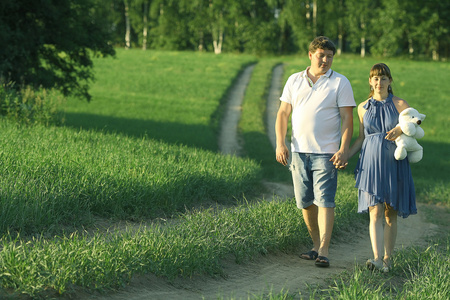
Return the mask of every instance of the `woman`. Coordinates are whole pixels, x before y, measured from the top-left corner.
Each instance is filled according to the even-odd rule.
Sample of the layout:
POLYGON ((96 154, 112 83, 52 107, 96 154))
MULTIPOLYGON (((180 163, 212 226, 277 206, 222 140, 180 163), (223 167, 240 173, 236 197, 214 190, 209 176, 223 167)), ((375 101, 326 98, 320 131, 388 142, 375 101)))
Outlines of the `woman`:
POLYGON ((391 267, 391 259, 397 235, 397 215, 404 217, 417 213, 414 185, 408 159, 397 161, 394 157, 394 152, 396 148, 394 141, 402 132, 398 124, 399 113, 410 106, 405 100, 393 95, 391 71, 386 64, 378 63, 371 68, 369 78, 370 91, 369 98, 358 106, 359 126, 359 136, 351 147, 349 155, 352 156, 361 150, 360 156, 355 171, 356 186, 359 190, 358 213, 369 212, 370 221, 369 230, 374 258, 367 261, 366 265, 371 269, 376 269, 387 273, 391 267), (386 221, 383 229, 383 214, 386 221))

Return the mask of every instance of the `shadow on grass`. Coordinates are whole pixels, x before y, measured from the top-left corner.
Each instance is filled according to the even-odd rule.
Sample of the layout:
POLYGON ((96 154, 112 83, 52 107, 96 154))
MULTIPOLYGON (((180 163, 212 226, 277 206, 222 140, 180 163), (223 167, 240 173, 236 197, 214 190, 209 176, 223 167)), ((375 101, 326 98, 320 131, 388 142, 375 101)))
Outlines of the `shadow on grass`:
MULTIPOLYGON (((103 173, 102 170, 90 171, 82 167, 78 168, 46 166, 45 174, 49 174, 46 178, 36 180, 31 187, 28 182, 17 183, 12 180, 0 190, 0 234, 19 232, 26 235, 41 232, 58 233, 62 230, 69 230, 76 229, 89 224, 93 216, 116 220, 142 221, 159 217, 169 218, 192 209, 215 207, 219 204, 226 206, 233 206, 238 203, 239 195, 247 192, 252 193, 251 187, 255 185, 255 180, 249 176, 237 181, 226 180, 207 172, 194 175, 188 168, 179 172, 167 179, 161 179, 156 182, 139 178, 135 178, 131 175, 111 175, 103 173)), ((23 175, 28 178, 32 178, 34 174, 33 170, 26 170, 23 175)), ((125 173, 125 168, 121 168, 125 173)))
POLYGON ((84 113, 65 113, 65 126, 85 130, 91 130, 108 133, 117 133, 133 137, 141 138, 146 136, 154 140, 162 141, 166 143, 179 145, 182 144, 191 147, 199 148, 216 152, 218 151, 217 143, 213 144, 210 141, 217 140, 216 135, 213 129, 207 126, 178 123, 160 122, 149 120, 122 118, 84 113))
POLYGON ((263 175, 266 180, 270 181, 274 181, 287 183, 291 183, 292 179, 291 174, 288 167, 282 165, 276 161, 275 156, 275 151, 267 135, 257 132, 249 132, 243 134, 243 141, 252 141, 251 144, 244 145, 245 153, 247 157, 256 161, 260 164, 263 169, 263 175))

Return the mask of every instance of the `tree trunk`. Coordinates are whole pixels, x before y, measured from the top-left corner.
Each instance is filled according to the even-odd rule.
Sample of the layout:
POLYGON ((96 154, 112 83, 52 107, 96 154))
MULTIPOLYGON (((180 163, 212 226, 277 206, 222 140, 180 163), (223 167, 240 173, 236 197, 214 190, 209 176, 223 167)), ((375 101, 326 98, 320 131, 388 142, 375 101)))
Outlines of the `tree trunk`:
POLYGON ((200 33, 199 38, 199 43, 198 48, 199 52, 202 52, 204 49, 204 36, 203 29, 200 33))
POLYGON ((365 57, 366 47, 365 40, 365 36, 364 32, 365 26, 364 18, 362 16, 361 19, 361 30, 363 33, 363 35, 361 37, 361 57, 363 58, 365 57))
POLYGON ((307 30, 310 30, 311 28, 311 22, 310 18, 311 20, 310 5, 308 1, 305 6, 306 10, 306 14, 305 17, 307 21, 307 30))
POLYGON ((343 42, 343 36, 340 32, 338 35, 338 44, 337 55, 340 56, 342 52, 343 42))
POLYGON ((216 39, 214 39, 213 43, 214 49, 214 53, 217 54, 221 54, 222 52, 223 34, 222 30, 220 30, 218 36, 218 40, 216 39))
POLYGON ((317 0, 314 0, 313 3, 313 34, 315 38, 317 35, 317 0))
POLYGON ((148 1, 146 1, 144 2, 143 15, 143 34, 142 49, 145 50, 147 49, 147 45, 148 27, 148 1))
POLYGON ((125 49, 130 49, 131 47, 131 29, 129 15, 129 8, 128 1, 126 0, 124 0, 125 12, 125 21, 126 25, 125 40, 125 49))
POLYGON ((432 58, 434 61, 438 61, 439 59, 439 43, 437 40, 434 44, 434 49, 432 51, 432 58))
POLYGON ((361 38, 361 57, 364 58, 365 56, 366 49, 364 48, 366 48, 365 43, 365 38, 363 35, 361 38))

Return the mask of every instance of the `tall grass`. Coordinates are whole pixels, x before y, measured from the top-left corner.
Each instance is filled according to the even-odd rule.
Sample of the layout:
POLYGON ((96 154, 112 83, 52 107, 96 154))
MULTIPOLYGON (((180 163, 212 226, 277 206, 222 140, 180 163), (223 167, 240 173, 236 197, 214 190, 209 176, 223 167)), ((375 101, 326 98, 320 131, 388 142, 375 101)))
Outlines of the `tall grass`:
POLYGON ((39 232, 63 225, 83 225, 93 216, 130 220, 141 220, 158 216, 171 215, 175 212, 209 201, 228 201, 251 190, 254 182, 259 179, 259 168, 253 161, 231 157, 224 157, 216 153, 184 146, 175 146, 145 138, 137 139, 115 134, 103 134, 91 131, 78 131, 67 128, 47 128, 41 127, 21 128, 2 122, 0 126, 0 136, 5 142, 0 153, 2 164, 2 175, 0 179, 0 231, 4 233, 9 230, 25 233, 39 232))
MULTIPOLYGON (((309 240, 305 224, 293 201, 282 201, 276 199, 270 202, 264 201, 248 203, 242 202, 240 206, 216 210, 212 208, 193 211, 180 216, 179 222, 168 224, 155 224, 135 230, 121 231, 107 235, 100 233, 92 235, 74 234, 51 239, 37 238, 27 241, 5 237, 0 240, 0 283, 3 288, 33 296, 71 294, 73 286, 102 290, 120 286, 127 283, 133 275, 151 273, 171 279, 181 276, 188 277, 198 274, 223 275, 221 260, 232 256, 238 264, 261 255, 281 251, 292 251, 309 240)), ((346 217, 336 219, 337 234, 342 233, 346 217)), ((346 199, 337 211, 348 211, 354 204, 346 199)))
POLYGON ((8 123, 1 123, 0 138, 4 141, 1 153, 3 168, 0 193, 0 232, 15 231, 26 233, 52 231, 61 226, 78 226, 88 224, 93 216, 119 219, 138 220, 164 215, 171 215, 188 207, 197 206, 209 201, 228 201, 250 191, 259 177, 260 167, 248 159, 224 157, 214 152, 218 149, 216 135, 221 105, 229 87, 243 66, 254 59, 250 56, 227 55, 221 56, 195 53, 118 50, 117 59, 95 59, 95 67, 97 80, 93 86, 91 104, 70 98, 65 107, 66 128, 16 128, 8 123))

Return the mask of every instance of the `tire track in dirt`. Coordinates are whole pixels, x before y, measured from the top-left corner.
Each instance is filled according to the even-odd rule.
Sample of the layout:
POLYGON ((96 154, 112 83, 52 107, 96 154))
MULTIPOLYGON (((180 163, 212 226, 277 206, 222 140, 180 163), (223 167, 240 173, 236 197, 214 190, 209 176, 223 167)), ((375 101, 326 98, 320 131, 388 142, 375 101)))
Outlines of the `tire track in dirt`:
MULTIPOLYGON (((255 257, 253 261, 240 265, 231 260, 222 262, 225 277, 215 278, 208 276, 197 276, 187 279, 180 278, 171 282, 153 275, 135 276, 129 286, 121 290, 103 295, 79 294, 74 298, 83 299, 137 300, 148 299, 181 299, 185 300, 204 299, 230 299, 247 299, 253 296, 271 292, 275 294, 288 291, 292 295, 308 296, 308 285, 322 285, 324 281, 346 270, 352 270, 356 264, 363 265, 372 254, 367 225, 351 235, 350 240, 340 241, 333 240, 330 249, 330 267, 325 269, 315 267, 314 262, 300 259, 297 254, 309 249, 305 246, 296 253, 273 253, 263 256, 255 257)), ((234 101, 227 106, 226 120, 223 124, 219 148, 222 153, 232 155, 238 155, 240 148, 237 136, 237 125, 239 121, 242 99, 254 66, 249 66, 240 76, 241 83, 235 85, 236 90, 230 92, 229 99, 234 101)), ((423 244, 427 236, 434 233, 438 226, 425 222, 422 212, 423 205, 418 204, 419 213, 404 219, 398 218, 398 233, 396 249, 413 245, 423 244)), ((267 112, 268 135, 275 149, 274 127, 282 74, 282 65, 274 67, 272 83, 268 97, 267 112)), ((293 187, 289 185, 267 182, 266 186, 269 190, 268 196, 274 197, 275 202, 293 197, 293 187)))
POLYGON ((219 137, 219 149, 222 154, 229 155, 239 155, 241 150, 241 146, 239 142, 238 133, 238 125, 241 115, 243 99, 255 65, 248 66, 243 70, 227 95, 227 102, 225 111, 221 123, 219 137))

